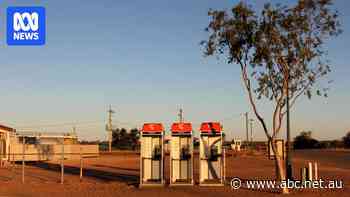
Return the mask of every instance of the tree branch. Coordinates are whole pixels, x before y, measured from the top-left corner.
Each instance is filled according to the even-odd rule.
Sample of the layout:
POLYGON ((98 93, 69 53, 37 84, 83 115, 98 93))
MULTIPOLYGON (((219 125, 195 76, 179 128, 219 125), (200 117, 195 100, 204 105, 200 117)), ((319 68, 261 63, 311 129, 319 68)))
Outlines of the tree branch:
POLYGON ((236 58, 239 63, 241 67, 242 77, 244 84, 248 93, 249 100, 254 112, 254 113, 262 125, 264 130, 265 134, 270 141, 271 137, 271 136, 268 132, 268 130, 266 124, 264 120, 258 112, 257 109, 254 99, 253 99, 251 87, 250 80, 247 75, 247 63, 243 64, 241 60, 236 58))
MULTIPOLYGON (((292 96, 292 99, 290 103, 290 108, 292 108, 296 102, 296 101, 298 98, 299 97, 312 85, 312 81, 309 81, 295 96, 292 96)), ((321 75, 317 75, 319 76, 316 75, 320 73, 316 73, 315 76, 316 74, 315 78, 317 78, 321 77, 321 75)), ((285 110, 282 114, 284 115, 286 112, 285 110)))

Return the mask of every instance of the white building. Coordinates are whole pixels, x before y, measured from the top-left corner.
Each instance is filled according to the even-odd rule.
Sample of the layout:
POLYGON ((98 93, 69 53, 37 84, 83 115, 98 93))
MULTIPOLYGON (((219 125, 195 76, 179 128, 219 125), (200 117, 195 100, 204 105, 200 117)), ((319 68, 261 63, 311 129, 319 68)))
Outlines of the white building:
POLYGON ((8 154, 10 147, 10 138, 15 135, 15 129, 2 125, 0 125, 0 160, 5 161, 3 160, 8 160, 8 154))
POLYGON ((78 142, 78 138, 75 134, 69 133, 50 133, 28 132, 18 132, 14 129, 0 124, 0 155, 1 161, 19 161, 23 160, 23 152, 25 155, 25 161, 40 161, 61 159, 62 158, 61 154, 64 153, 64 159, 70 159, 79 157, 80 153, 91 156, 99 156, 99 150, 98 145, 80 145, 78 142))

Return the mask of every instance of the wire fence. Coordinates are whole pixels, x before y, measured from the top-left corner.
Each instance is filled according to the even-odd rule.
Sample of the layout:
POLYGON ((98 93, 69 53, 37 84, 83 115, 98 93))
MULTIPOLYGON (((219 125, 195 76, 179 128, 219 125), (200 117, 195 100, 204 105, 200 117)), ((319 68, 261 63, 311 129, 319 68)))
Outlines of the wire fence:
POLYGON ((63 151, 60 153, 26 153, 23 151, 22 153, 18 153, 0 154, 0 168, 4 169, 8 169, 11 174, 9 180, 13 180, 17 174, 16 169, 17 171, 19 166, 21 169, 21 180, 24 184, 26 179, 27 174, 26 169, 27 164, 42 162, 52 162, 51 164, 55 165, 55 161, 59 163, 60 172, 59 179, 61 184, 65 183, 64 182, 65 172, 65 162, 68 158, 74 160, 79 160, 79 181, 83 181, 84 163, 88 158, 97 157, 100 153, 88 153, 84 152, 80 149, 79 153, 66 153, 63 151), (51 160, 47 158, 55 158, 51 160))

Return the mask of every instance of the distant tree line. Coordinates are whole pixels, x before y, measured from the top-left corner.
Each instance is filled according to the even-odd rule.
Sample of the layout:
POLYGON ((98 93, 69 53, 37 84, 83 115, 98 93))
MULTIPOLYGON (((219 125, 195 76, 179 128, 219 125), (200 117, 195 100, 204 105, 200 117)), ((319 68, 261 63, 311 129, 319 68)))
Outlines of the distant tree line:
MULTIPOLYGON (((139 138, 139 133, 138 129, 135 128, 128 130, 124 128, 117 128, 112 131, 112 148, 114 149, 127 150, 136 150, 140 147, 138 142, 139 138)), ((108 141, 93 140, 93 141, 82 140, 81 142, 80 140, 80 144, 98 144, 101 151, 107 151, 108 149, 108 141)))
POLYGON ((138 141, 139 137, 139 133, 138 129, 134 128, 127 131, 127 129, 123 128, 118 128, 112 131, 112 147, 116 149, 125 150, 134 150, 138 149, 139 146, 138 141))
POLYGON ((312 132, 310 131, 302 131, 299 135, 294 138, 293 145, 294 149, 320 149, 325 148, 323 149, 332 148, 350 148, 350 132, 347 133, 342 139, 342 140, 319 141, 312 137, 312 132))
POLYGON ((87 140, 83 140, 79 141, 80 144, 87 145, 94 145, 99 144, 102 142, 99 140, 89 140, 91 141, 87 140))
MULTIPOLYGON (((323 149, 332 148, 350 148, 350 131, 340 140, 336 140, 320 141, 312 137, 312 131, 302 131, 299 135, 294 138, 293 145, 294 149, 320 149, 325 148, 323 149)), ((126 150, 135 150, 139 149, 140 144, 138 143, 139 137, 139 131, 135 128, 128 131, 124 128, 119 128, 112 131, 112 144, 113 148, 117 149, 126 150)), ((100 144, 100 150, 108 150, 108 141, 98 141, 100 140, 88 141, 84 140, 79 142, 82 144, 100 144)), ((259 146, 259 145, 263 146, 265 142, 253 142, 254 146, 259 146)), ((199 141, 195 139, 194 144, 195 147, 199 146, 199 141)))
POLYGON ((344 147, 346 148, 350 148, 350 130, 343 138, 344 147))

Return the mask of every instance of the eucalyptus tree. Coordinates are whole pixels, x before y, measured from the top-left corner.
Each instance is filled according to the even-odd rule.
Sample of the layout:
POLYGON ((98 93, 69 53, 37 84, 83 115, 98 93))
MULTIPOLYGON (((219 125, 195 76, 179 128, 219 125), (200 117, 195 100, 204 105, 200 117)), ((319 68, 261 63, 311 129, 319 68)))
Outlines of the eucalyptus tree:
MULTIPOLYGON (((206 56, 217 56, 224 59, 228 63, 239 67, 244 87, 252 110, 260 123, 269 142, 273 142, 280 133, 283 120, 286 114, 286 99, 288 95, 290 107, 295 107, 296 101, 304 95, 311 100, 312 95, 327 96, 328 83, 319 83, 330 71, 330 63, 327 59, 327 51, 324 46, 326 40, 341 33, 339 18, 339 14, 332 6, 332 0, 299 0, 295 5, 267 4, 260 10, 255 10, 244 2, 239 3, 230 10, 210 10, 208 14, 210 18, 209 24, 206 30, 208 34, 208 39, 201 42, 206 56), (268 123, 257 102, 264 99, 271 103, 271 122, 268 123)), ((278 180, 285 180, 286 176, 282 158, 278 156, 275 143, 271 143, 274 154, 278 180)), ((284 188, 281 192, 288 193, 288 189, 284 188)))

